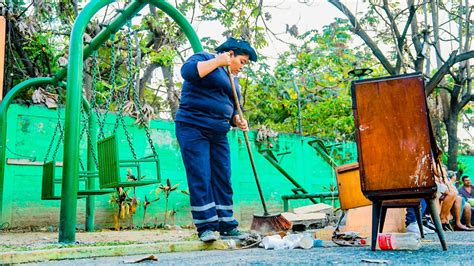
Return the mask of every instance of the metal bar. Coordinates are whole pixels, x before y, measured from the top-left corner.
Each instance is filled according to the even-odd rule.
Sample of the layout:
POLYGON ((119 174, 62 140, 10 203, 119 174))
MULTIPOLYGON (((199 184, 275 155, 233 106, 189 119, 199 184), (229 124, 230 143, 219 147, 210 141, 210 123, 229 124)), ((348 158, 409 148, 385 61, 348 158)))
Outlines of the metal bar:
POLYGON ((141 162, 155 162, 159 159, 155 158, 157 159, 130 159, 121 160, 118 162, 123 163, 137 163, 137 164, 141 162))
POLYGON ((315 198, 319 198, 324 197, 322 198, 329 197, 338 197, 338 192, 333 192, 335 193, 329 192, 320 192, 322 193, 306 194, 301 194, 287 195, 283 195, 282 198, 283 200, 296 199, 306 199, 315 198))
MULTIPOLYGON (((272 156, 272 152, 269 150, 262 150, 258 152, 263 155, 263 157, 269 161, 278 171, 282 174, 296 187, 302 192, 308 194, 308 192, 293 178, 282 168, 274 158, 274 156, 272 156)), ((312 198, 309 198, 312 202, 316 204, 318 202, 312 198)))
POLYGON ((288 212, 289 208, 289 203, 288 199, 283 199, 284 211, 284 212, 288 212))
MULTIPOLYGON (((8 158, 6 162, 7 165, 11 165, 26 166, 43 166, 45 162, 41 161, 34 161, 27 159, 20 159, 8 158)), ((62 162, 56 162, 56 166, 62 166, 62 162)))
POLYGON ((318 154, 333 168, 337 167, 338 166, 337 164, 324 147, 324 143, 320 140, 311 140, 313 141, 309 141, 308 144, 315 149, 318 154))
MULTIPOLYGON (((96 150, 97 147, 91 146, 96 144, 97 140, 97 125, 96 116, 90 113, 91 111, 89 109, 88 134, 91 142, 87 141, 87 146, 88 151, 87 156, 87 173, 85 173, 87 176, 87 180, 88 180, 86 189, 91 191, 96 190, 95 178, 97 178, 98 174, 94 158, 93 150, 96 150)), ((86 199, 86 228, 85 228, 87 232, 94 232, 95 201, 95 195, 89 195, 86 199)))
POLYGON ((111 0, 106 0, 102 1, 93 1, 86 5, 75 21, 71 34, 69 49, 69 59, 67 71, 68 72, 67 81, 66 109, 65 126, 63 166, 63 177, 60 212, 59 233, 59 242, 66 243, 75 243, 75 235, 77 202, 79 159, 80 125, 80 101, 82 93, 83 63, 83 36, 87 25, 95 13, 103 7, 112 2, 111 0))
POLYGON ((4 83, 3 85, 4 77, 4 68, 5 50, 6 22, 5 17, 1 16, 0 17, 0 101, 2 100, 3 96, 3 91, 4 83))
POLYGON ((297 94, 297 106, 298 124, 298 131, 301 136, 303 134, 302 125, 301 107, 301 102, 300 91, 297 85, 296 84, 294 77, 293 76, 292 81, 293 85, 295 90, 296 90, 297 94))

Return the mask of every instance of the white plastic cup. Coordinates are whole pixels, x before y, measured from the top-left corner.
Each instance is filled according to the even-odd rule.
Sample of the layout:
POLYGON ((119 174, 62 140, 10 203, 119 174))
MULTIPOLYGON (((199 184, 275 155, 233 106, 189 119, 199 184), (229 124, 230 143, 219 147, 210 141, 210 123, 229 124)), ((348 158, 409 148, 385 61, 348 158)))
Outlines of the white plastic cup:
POLYGON ((285 244, 288 249, 293 249, 299 247, 299 242, 302 236, 303 235, 297 234, 287 234, 283 239, 283 240, 285 244))
POLYGON ((314 238, 309 235, 303 235, 300 240, 298 244, 299 246, 300 247, 304 249, 309 249, 313 247, 314 238))
POLYGON ((285 245, 284 241, 283 240, 280 235, 274 235, 270 236, 267 236, 262 239, 262 243, 265 249, 284 249, 285 245))

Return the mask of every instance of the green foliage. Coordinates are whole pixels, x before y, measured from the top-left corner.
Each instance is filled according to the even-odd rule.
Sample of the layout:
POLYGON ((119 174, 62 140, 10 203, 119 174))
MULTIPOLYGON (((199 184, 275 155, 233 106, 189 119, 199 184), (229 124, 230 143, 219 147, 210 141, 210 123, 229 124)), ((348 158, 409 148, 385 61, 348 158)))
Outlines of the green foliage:
POLYGON ((352 140, 354 130, 351 106, 351 98, 349 92, 350 79, 346 74, 353 68, 372 67, 370 54, 363 50, 349 48, 351 37, 348 24, 346 20, 337 19, 334 23, 325 26, 321 32, 314 30, 302 34, 299 38, 304 44, 298 46, 292 45, 291 50, 280 54, 274 72, 270 73, 265 63, 258 65, 254 69, 246 68, 248 78, 240 81, 246 97, 244 103, 250 123, 255 125, 268 125, 277 131, 290 132, 296 132, 297 127, 298 101, 297 88, 300 92, 301 111, 303 119, 302 124, 304 134, 316 135, 320 138, 343 140, 352 140))
MULTIPOLYGON (((74 8, 70 1, 37 1, 33 4, 29 1, 5 1, 7 2, 0 6, 0 13, 7 14, 7 44, 9 49, 6 49, 5 76, 5 91, 7 91, 17 84, 29 78, 41 76, 50 76, 58 71, 60 67, 58 61, 65 53, 64 49, 67 42, 71 26, 74 19, 74 8)), ((28 94, 23 93, 20 97, 29 101, 28 94)))

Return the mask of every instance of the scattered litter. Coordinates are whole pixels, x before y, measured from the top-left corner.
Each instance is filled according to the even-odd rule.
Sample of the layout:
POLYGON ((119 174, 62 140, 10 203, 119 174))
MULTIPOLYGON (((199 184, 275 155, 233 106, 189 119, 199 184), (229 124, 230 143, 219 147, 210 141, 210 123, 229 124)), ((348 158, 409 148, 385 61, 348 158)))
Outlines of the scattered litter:
POLYGON ((262 246, 266 249, 273 249, 277 250, 284 249, 293 249, 298 248, 309 249, 313 247, 314 240, 312 236, 308 234, 288 234, 282 238, 280 235, 275 235, 267 236, 262 239, 262 246))
POLYGON ((362 259, 361 262, 372 263, 384 264, 388 264, 389 261, 388 260, 372 259, 362 259))
POLYGON ((146 261, 158 261, 158 258, 154 255, 149 255, 149 256, 135 260, 128 261, 124 261, 124 263, 138 263, 146 261))
POLYGON ((253 232, 252 232, 243 240, 241 242, 241 248, 243 249, 255 247, 261 243, 262 241, 260 234, 253 232))
POLYGON ((280 235, 270 235, 272 236, 267 236, 262 239, 262 243, 264 248, 267 249, 274 249, 276 250, 285 249, 285 243, 281 237, 280 235))
POLYGON ((227 242, 229 249, 235 249, 237 248, 236 241, 232 239, 228 240, 227 242))
POLYGON ((365 237, 361 237, 355 232, 338 232, 336 229, 333 234, 332 241, 338 245, 343 246, 361 246, 366 245, 366 239, 365 237))
POLYGON ((319 239, 315 239, 313 243, 313 246, 316 247, 324 247, 324 243, 323 240, 319 239))

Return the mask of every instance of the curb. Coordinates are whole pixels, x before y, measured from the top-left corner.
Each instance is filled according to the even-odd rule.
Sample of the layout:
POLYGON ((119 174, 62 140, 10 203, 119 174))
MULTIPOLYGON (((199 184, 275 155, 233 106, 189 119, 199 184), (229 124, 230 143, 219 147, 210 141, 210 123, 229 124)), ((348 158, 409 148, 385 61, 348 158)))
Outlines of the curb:
POLYGON ((36 262, 41 262, 54 260, 75 259, 98 257, 121 256, 161 253, 193 251, 212 250, 224 250, 229 249, 229 242, 221 240, 208 244, 198 241, 164 242, 162 243, 140 244, 109 246, 87 247, 82 247, 62 248, 41 250, 27 251, 4 252, 0 253, 0 264, 36 262))

